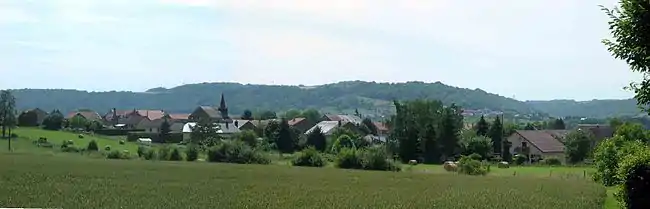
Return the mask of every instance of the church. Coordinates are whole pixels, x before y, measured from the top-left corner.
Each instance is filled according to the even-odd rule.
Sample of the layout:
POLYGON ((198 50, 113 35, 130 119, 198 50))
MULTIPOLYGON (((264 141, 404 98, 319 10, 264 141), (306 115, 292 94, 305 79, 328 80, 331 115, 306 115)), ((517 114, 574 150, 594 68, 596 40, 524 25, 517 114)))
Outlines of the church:
POLYGON ((232 121, 228 114, 228 110, 224 96, 224 94, 222 93, 219 107, 205 106, 199 106, 191 113, 189 117, 189 121, 197 122, 204 119, 207 119, 216 123, 231 123, 232 121))

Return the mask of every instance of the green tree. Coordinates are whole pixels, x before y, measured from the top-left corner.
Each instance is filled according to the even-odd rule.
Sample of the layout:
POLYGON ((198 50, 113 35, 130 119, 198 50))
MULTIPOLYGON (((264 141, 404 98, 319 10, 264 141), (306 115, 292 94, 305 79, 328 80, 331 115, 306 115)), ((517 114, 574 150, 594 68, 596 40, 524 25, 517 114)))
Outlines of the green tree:
POLYGON ((440 134, 439 137, 442 152, 445 159, 455 155, 459 149, 460 135, 460 131, 463 126, 463 119, 460 108, 454 104, 443 109, 441 121, 438 133, 440 134))
POLYGON ((192 127, 192 131, 190 134, 190 138, 189 143, 195 145, 201 146, 204 148, 211 147, 215 145, 220 142, 222 138, 219 134, 220 128, 219 126, 208 119, 203 119, 198 122, 192 127))
POLYGON ((300 110, 292 109, 289 110, 284 113, 284 118, 288 119, 289 120, 299 117, 302 113, 300 110))
POLYGON ((160 128, 160 133, 159 133, 161 141, 162 141, 165 143, 169 143, 172 141, 171 136, 171 125, 167 119, 165 119, 159 128, 160 128))
POLYGON ((370 118, 364 118, 362 121, 362 125, 364 125, 368 128, 369 134, 376 135, 378 134, 378 132, 377 128, 370 118))
POLYGON ((423 162, 429 164, 436 163, 440 162, 440 150, 438 145, 438 141, 437 134, 435 130, 435 127, 430 125, 426 129, 422 134, 420 138, 422 141, 423 158, 423 162))
POLYGON ((648 131, 640 124, 636 123, 632 123, 626 122, 618 127, 616 130, 615 135, 620 136, 627 140, 628 141, 637 140, 641 141, 645 143, 649 143, 650 141, 650 135, 648 131))
POLYGON ((253 116, 252 112, 249 110, 244 110, 243 114, 242 115, 241 119, 246 120, 252 120, 254 119, 253 116))
POLYGON ((14 125, 16 120, 15 115, 15 111, 16 105, 15 98, 9 90, 2 90, 0 93, 0 125, 2 125, 2 137, 5 138, 7 137, 6 134, 7 129, 14 125))
POLYGON ((64 119, 64 118, 60 111, 55 109, 44 119, 43 124, 43 128, 47 130, 59 130, 63 127, 64 119))
POLYGON ((494 152, 501 153, 501 147, 503 143, 503 138, 504 138, 503 134, 504 130, 503 129, 503 125, 501 120, 500 117, 496 117, 490 128, 488 135, 491 140, 493 145, 493 149, 492 149, 494 152))
POLYGON ((277 131, 277 136, 275 139, 275 143, 280 153, 293 153, 294 151, 296 140, 289 125, 287 120, 283 118, 282 118, 279 124, 278 133, 277 131))
POLYGON ((537 128, 531 123, 526 123, 525 128, 524 126, 524 130, 537 130, 537 128))
POLYGON ((644 75, 644 79, 639 83, 631 83, 629 88, 634 90, 637 103, 646 111, 650 111, 647 107, 650 102, 650 43, 650 17, 649 13, 650 7, 650 3, 646 0, 619 0, 619 8, 610 9, 602 7, 606 14, 610 17, 609 26, 613 39, 610 40, 606 39, 602 42, 607 46, 607 50, 617 59, 624 60, 629 66, 632 71, 639 72, 644 75))
POLYGON ((264 129, 263 134, 264 132, 264 136, 268 141, 268 143, 275 143, 279 130, 280 123, 279 125, 278 121, 272 120, 274 121, 269 121, 265 128, 264 129))
POLYGON ((276 112, 275 112, 268 110, 266 111, 262 111, 259 116, 259 119, 262 120, 276 119, 277 117, 276 112))
POLYGON ((478 154, 483 158, 481 159, 486 159, 493 154, 493 144, 491 139, 487 137, 483 136, 477 136, 468 139, 464 139, 463 142, 463 155, 469 156, 470 155, 476 153, 474 154, 478 154))
POLYGON ((352 138, 347 135, 341 135, 340 137, 336 138, 332 146, 332 153, 338 153, 345 148, 352 149, 356 149, 356 147, 352 138))
POLYGON ((73 128, 78 129, 85 128, 88 123, 88 120, 82 116, 78 115, 75 116, 69 119, 70 123, 70 127, 73 128))
POLYGON ((488 123, 485 119, 483 115, 482 115, 477 123, 475 127, 476 129, 476 134, 479 136, 487 136, 488 132, 490 128, 488 123))
POLYGON ((23 111, 18 117, 18 126, 25 127, 31 127, 38 126, 38 118, 37 114, 33 111, 23 111))
POLYGON ((550 128, 556 130, 562 130, 566 129, 566 126, 564 122, 561 118, 558 118, 554 120, 552 124, 551 122, 550 128))
POLYGON ((321 117, 322 116, 318 110, 314 109, 308 109, 304 111, 303 111, 301 115, 301 117, 303 117, 310 122, 315 123, 319 122, 319 121, 321 117))
POLYGON ((512 142, 511 142, 506 139, 504 140, 503 141, 503 149, 501 155, 503 161, 510 162, 512 161, 512 152, 511 154, 510 149, 512 146, 512 142))
POLYGON ((593 140, 593 136, 589 133, 591 132, 576 130, 578 131, 573 131, 566 135, 565 140, 565 146, 566 146, 565 150, 568 162, 571 163, 576 163, 581 162, 588 156, 591 151, 591 145, 593 140))
POLYGON ((237 136, 237 140, 238 139, 245 143, 251 147, 256 147, 257 145, 257 140, 258 136, 256 135, 254 131, 250 130, 243 130, 245 131, 241 131, 237 136))
POLYGON ((327 143, 326 138, 322 132, 321 128, 317 125, 312 131, 308 133, 307 138, 307 143, 306 141, 307 146, 310 146, 319 151, 324 152, 327 146, 327 143))

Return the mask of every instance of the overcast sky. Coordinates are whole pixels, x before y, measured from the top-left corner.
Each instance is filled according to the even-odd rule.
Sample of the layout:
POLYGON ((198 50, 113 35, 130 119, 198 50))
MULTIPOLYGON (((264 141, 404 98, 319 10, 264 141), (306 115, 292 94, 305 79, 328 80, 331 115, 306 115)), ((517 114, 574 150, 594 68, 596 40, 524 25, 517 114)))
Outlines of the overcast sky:
POLYGON ((642 77, 629 71, 624 62, 613 59, 599 40, 608 37, 607 18, 597 5, 614 6, 615 0, 376 0, 85 0, 0 0, 0 73, 12 77, 0 79, 0 88, 69 88, 98 91, 115 90, 141 91, 158 86, 171 87, 189 83, 229 81, 260 84, 321 84, 347 80, 384 81, 399 82, 415 80, 429 82, 439 81, 453 86, 476 88, 521 100, 536 99, 567 99, 588 100, 596 98, 628 98, 633 95, 621 88, 642 77))

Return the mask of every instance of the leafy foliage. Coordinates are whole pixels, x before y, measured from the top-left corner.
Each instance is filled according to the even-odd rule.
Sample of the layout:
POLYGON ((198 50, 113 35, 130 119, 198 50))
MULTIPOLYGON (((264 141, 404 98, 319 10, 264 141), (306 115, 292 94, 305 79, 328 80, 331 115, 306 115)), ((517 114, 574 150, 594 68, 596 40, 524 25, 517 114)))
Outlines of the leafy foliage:
POLYGON ((327 146, 327 141, 325 136, 319 126, 316 126, 307 136, 306 146, 311 146, 315 149, 321 152, 324 152, 327 146))
POLYGON ((463 155, 477 154, 479 159, 479 160, 486 159, 490 156, 491 156, 493 147, 492 140, 489 138, 482 136, 478 136, 468 139, 464 140, 463 143, 463 155))
POLYGON ((209 147, 213 146, 218 143, 222 139, 218 133, 220 129, 217 125, 208 120, 201 120, 192 128, 192 132, 190 134, 190 144, 198 145, 204 147, 209 147))
POLYGON ((363 168, 363 166, 361 162, 361 157, 359 151, 355 149, 347 148, 342 148, 338 153, 336 157, 336 162, 335 160, 336 167, 346 169, 359 169, 363 168))
POLYGON ((490 128, 488 123, 485 119, 483 115, 482 115, 477 123, 475 127, 476 129, 476 134, 479 136, 485 136, 487 135, 490 128))
POLYGON ((241 141, 234 140, 228 140, 218 144, 212 147, 208 150, 208 161, 213 162, 238 163, 236 164, 268 164, 271 162, 267 155, 259 151, 253 149, 249 146, 241 141))
POLYGON ((458 172, 463 174, 470 175, 486 175, 488 172, 488 167, 482 164, 480 161, 473 159, 469 156, 463 156, 458 162, 458 172))
POLYGON ((621 184, 618 188, 616 195, 619 202, 625 208, 644 208, 650 205, 650 150, 646 146, 643 150, 627 157, 620 162, 620 167, 617 173, 617 178, 621 180, 621 184))
POLYGON ((63 116, 59 110, 53 110, 44 120, 43 124, 43 128, 47 130, 59 130, 62 128, 63 124, 64 117, 63 116))
POLYGON ((198 159, 199 153, 199 147, 195 145, 189 145, 188 147, 187 145, 185 152, 186 150, 186 160, 189 161, 195 161, 198 159))
POLYGON ((565 150, 568 163, 576 163, 581 162, 588 156, 591 151, 591 144, 594 139, 590 132, 577 130, 571 132, 565 136, 565 146, 566 146, 565 150))
POLYGON ((317 167, 321 167, 325 166, 326 162, 322 155, 319 151, 312 147, 309 147, 305 149, 292 161, 292 165, 296 166, 317 167))
POLYGON ((341 135, 335 140, 332 146, 332 153, 337 153, 344 149, 356 149, 356 147, 353 140, 347 135, 341 135))
POLYGON ((86 150, 89 151, 99 151, 99 148, 97 142, 95 140, 91 140, 88 144, 86 150))

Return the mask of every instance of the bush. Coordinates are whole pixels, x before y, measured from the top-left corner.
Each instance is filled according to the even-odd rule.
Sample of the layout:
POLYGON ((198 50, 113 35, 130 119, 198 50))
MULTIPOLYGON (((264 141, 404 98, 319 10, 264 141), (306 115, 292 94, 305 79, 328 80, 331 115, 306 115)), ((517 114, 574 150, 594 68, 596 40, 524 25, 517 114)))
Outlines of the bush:
POLYGON ((620 162, 617 174, 617 178, 620 179, 620 184, 616 193, 616 197, 623 208, 646 208, 650 203, 650 151, 646 147, 646 152, 639 152, 632 155, 628 156, 620 162))
POLYGON ((236 164, 268 164, 271 162, 267 155, 259 151, 253 149, 249 146, 241 141, 235 140, 231 140, 229 141, 225 141, 216 145, 212 147, 208 150, 208 161, 213 162, 238 163, 236 164))
POLYGON ((336 139, 332 145, 332 153, 337 153, 346 148, 351 149, 356 149, 356 147, 353 140, 350 136, 344 134, 342 135, 336 139))
POLYGON ((562 163, 559 159, 555 158, 547 158, 542 161, 542 164, 552 166, 557 166, 562 165, 562 163))
POLYGON ((18 138, 18 135, 15 133, 10 133, 12 134, 8 137, 13 138, 18 138))
POLYGON ((107 156, 108 159, 129 159, 129 154, 127 150, 122 151, 116 150, 112 150, 114 151, 110 151, 107 156))
POLYGON ((468 156, 469 158, 474 160, 481 161, 483 157, 479 154, 475 153, 473 153, 468 156))
POLYGON ((189 161, 196 161, 198 158, 199 153, 199 149, 198 146, 194 145, 191 145, 187 146, 185 151, 186 153, 186 160, 189 161))
POLYGON ((526 163, 527 162, 527 158, 526 156, 521 154, 516 154, 518 155, 515 155, 513 160, 515 165, 522 165, 526 163))
POLYGON ((43 137, 40 137, 37 142, 40 143, 47 143, 48 142, 47 138, 43 137))
POLYGON ((462 156, 458 163, 458 172, 463 174, 472 175, 486 175, 488 172, 488 167, 484 166, 480 161, 476 160, 473 159, 467 156, 462 156))
POLYGON ((361 155, 361 162, 363 170, 369 170, 390 171, 400 171, 401 167, 393 161, 389 160, 385 150, 381 147, 371 147, 362 150, 361 155))
POLYGON ((169 158, 170 161, 182 161, 183 159, 180 152, 178 148, 175 147, 171 149, 171 152, 169 158))
POLYGON ((78 137, 78 138, 83 139, 84 137, 84 135, 83 134, 79 134, 78 137))
POLYGON ((98 145, 96 141, 95 140, 91 140, 88 144, 86 150, 89 151, 99 151, 98 145))
POLYGON ((351 169, 359 169, 363 168, 359 151, 355 149, 351 148, 342 148, 338 153, 336 159, 336 165, 338 168, 351 169))
POLYGON ((313 147, 310 146, 305 149, 292 161, 292 165, 296 166, 315 167, 321 167, 325 166, 326 162, 320 153, 313 147))
POLYGON ((138 146, 137 152, 138 156, 139 157, 143 157, 147 151, 147 147, 143 146, 138 146))
POLYGON ((147 149, 145 153, 144 154, 144 158, 147 160, 152 160, 157 158, 157 154, 156 149, 147 149))
POLYGON ((158 160, 169 160, 170 158, 171 151, 171 147, 170 147, 166 145, 159 147, 157 154, 158 154, 157 156, 158 160))
POLYGON ((119 140, 119 144, 122 145, 126 144, 125 143, 125 141, 123 140, 119 140))
POLYGON ((61 149, 62 152, 67 152, 74 153, 81 152, 79 151, 81 150, 76 147, 72 145, 65 145, 67 146, 62 146, 61 149))
POLYGON ((111 151, 111 146, 110 145, 106 145, 104 148, 105 151, 111 151))

